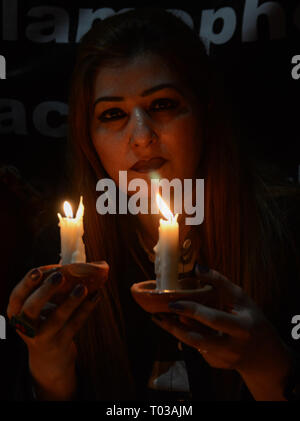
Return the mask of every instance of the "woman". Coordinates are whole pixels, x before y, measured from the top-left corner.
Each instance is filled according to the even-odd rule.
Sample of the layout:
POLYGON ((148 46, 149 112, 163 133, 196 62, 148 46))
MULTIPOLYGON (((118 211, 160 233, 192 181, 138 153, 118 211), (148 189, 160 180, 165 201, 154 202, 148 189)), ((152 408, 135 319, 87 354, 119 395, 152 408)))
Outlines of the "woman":
MULTIPOLYGON (((106 400, 155 398, 154 389, 169 390, 162 379, 172 372, 178 381, 172 389, 177 397, 201 400, 236 400, 247 399, 268 400, 285 400, 296 360, 291 349, 290 320, 297 311, 295 298, 299 276, 295 245, 286 218, 289 201, 264 178, 236 141, 218 79, 199 37, 179 19, 165 11, 141 9, 110 17, 95 25, 82 39, 71 87, 69 126, 77 191, 84 196, 85 212, 85 243, 88 261, 106 260, 110 267, 109 280, 94 300, 86 300, 87 290, 81 285, 43 322, 34 339, 18 332, 28 347, 29 367, 39 399, 93 399, 106 400), (226 310, 213 309, 191 302, 180 302, 169 309, 180 318, 162 316, 153 320, 134 303, 130 295, 130 287, 134 282, 155 279, 152 250, 157 241, 158 215, 99 215, 96 210, 96 182, 102 178, 110 178, 118 184, 119 171, 127 171, 128 180, 139 177, 150 183, 150 169, 158 172, 160 177, 170 179, 204 178, 205 182, 205 222, 192 228, 180 221, 180 242, 182 254, 181 276, 199 262, 195 274, 204 282, 211 283, 223 297, 226 310), (193 330, 185 324, 185 317, 194 319, 203 330, 193 330)), ((58 271, 54 271, 45 283, 48 267, 42 267, 27 274, 11 295, 8 311, 9 318, 22 312, 31 319, 38 320, 43 307, 64 281, 58 271)))

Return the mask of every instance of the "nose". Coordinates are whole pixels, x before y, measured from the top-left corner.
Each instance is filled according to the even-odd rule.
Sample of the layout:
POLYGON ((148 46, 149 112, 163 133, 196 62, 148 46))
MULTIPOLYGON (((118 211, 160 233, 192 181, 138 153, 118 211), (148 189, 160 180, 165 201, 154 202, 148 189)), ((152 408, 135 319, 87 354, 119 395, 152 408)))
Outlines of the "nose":
POLYGON ((130 139, 131 146, 135 148, 141 147, 145 148, 156 141, 157 136, 152 127, 150 118, 144 110, 140 108, 136 107, 133 111, 132 116, 132 123, 130 139))

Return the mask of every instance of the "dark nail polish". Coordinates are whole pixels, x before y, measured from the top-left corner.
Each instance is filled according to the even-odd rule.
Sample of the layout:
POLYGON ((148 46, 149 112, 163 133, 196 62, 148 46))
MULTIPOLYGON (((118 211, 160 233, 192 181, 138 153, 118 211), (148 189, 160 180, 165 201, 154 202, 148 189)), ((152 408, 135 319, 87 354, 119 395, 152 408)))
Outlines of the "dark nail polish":
POLYGON ((33 269, 31 273, 30 274, 30 278, 32 281, 36 281, 40 279, 41 275, 41 271, 38 269, 33 269))
POLYGON ((82 296, 84 294, 85 288, 82 284, 78 284, 73 290, 71 294, 73 297, 77 297, 78 298, 82 296))
POLYGON ((63 277, 61 272, 56 272, 53 274, 48 278, 50 283, 53 285, 57 285, 61 282, 63 277))
POLYGON ((96 291, 92 293, 89 298, 90 301, 95 303, 99 299, 101 294, 100 291, 96 291))
POLYGON ((200 264, 196 262, 194 266, 194 271, 196 275, 198 271, 199 274, 204 274, 209 272, 210 268, 206 266, 204 266, 198 265, 200 264))
POLYGON ((48 278, 48 277, 57 271, 57 268, 53 268, 49 269, 43 272, 44 279, 48 278))
POLYGON ((170 302, 168 305, 169 308, 177 311, 183 311, 185 309, 184 306, 183 307, 180 303, 174 302, 170 302))

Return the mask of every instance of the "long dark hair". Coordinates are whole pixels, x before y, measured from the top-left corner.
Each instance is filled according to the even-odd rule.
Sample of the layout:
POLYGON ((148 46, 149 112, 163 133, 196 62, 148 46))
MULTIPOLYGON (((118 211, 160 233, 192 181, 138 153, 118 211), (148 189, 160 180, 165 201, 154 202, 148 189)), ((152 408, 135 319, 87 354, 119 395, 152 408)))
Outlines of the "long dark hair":
POLYGON ((198 228, 202 241, 202 263, 219 271, 245 290, 271 319, 284 295, 284 287, 278 267, 283 266, 288 254, 292 254, 292 243, 288 241, 289 235, 284 225, 273 193, 276 189, 266 182, 262 174, 237 142, 238 134, 233 130, 232 119, 222 92, 222 85, 198 35, 177 17, 166 11, 158 9, 136 9, 95 23, 81 41, 71 84, 69 124, 69 139, 74 159, 74 173, 78 195, 83 193, 85 208, 84 226, 85 232, 84 239, 89 261, 106 260, 110 266, 110 277, 98 306, 78 336, 79 363, 83 372, 91 379, 92 396, 98 399, 130 399, 136 396, 135 381, 131 368, 124 315, 129 310, 122 306, 123 295, 133 282, 145 280, 154 274, 145 269, 150 265, 143 256, 135 236, 135 218, 129 215, 99 215, 96 211, 96 184, 99 179, 108 177, 94 148, 90 135, 90 119, 92 115, 92 98, 95 75, 101 66, 148 51, 160 55, 173 66, 193 89, 206 110, 204 150, 201 169, 205 183, 205 222, 198 228), (138 255, 140 265, 136 264, 138 255))

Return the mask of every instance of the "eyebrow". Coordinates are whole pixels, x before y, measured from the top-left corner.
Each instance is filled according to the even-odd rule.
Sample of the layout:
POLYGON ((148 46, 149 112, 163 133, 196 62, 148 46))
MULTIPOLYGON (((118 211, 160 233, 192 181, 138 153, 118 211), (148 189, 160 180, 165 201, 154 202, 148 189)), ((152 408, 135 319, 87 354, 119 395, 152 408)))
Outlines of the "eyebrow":
MULTIPOLYGON (((170 88, 175 90, 181 95, 183 95, 181 91, 175 84, 169 83, 162 83, 151 88, 147 89, 142 92, 140 96, 144 97, 163 89, 170 88)), ((120 102, 124 100, 124 97, 118 96, 105 96, 97 98, 93 105, 93 107, 95 107, 97 103, 102 102, 114 102, 112 101, 120 102)))

